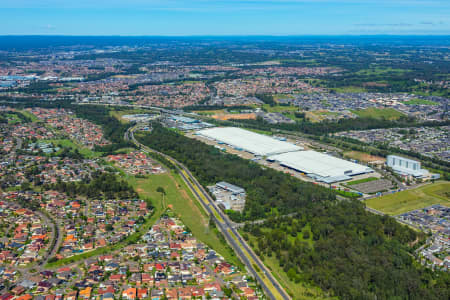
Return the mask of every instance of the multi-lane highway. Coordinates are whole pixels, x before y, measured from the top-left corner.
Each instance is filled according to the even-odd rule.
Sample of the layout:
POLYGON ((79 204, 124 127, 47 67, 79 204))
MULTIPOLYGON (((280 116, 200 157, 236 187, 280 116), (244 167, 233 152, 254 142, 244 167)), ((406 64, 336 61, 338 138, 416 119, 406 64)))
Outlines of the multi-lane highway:
POLYGON ((125 138, 132 141, 144 151, 157 153, 167 159, 176 166, 182 178, 209 215, 215 223, 218 228, 237 255, 245 265, 249 272, 254 276, 264 289, 267 295, 272 299, 290 299, 290 297, 258 257, 248 245, 235 228, 234 224, 215 204, 212 198, 204 189, 188 169, 182 164, 173 158, 139 143, 134 136, 134 131, 137 127, 136 126, 129 129, 125 134, 125 138))

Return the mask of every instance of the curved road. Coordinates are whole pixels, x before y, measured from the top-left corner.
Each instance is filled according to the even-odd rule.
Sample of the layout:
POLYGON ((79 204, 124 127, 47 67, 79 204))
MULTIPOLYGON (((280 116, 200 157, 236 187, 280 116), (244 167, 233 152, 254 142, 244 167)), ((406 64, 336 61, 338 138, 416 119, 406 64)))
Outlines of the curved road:
POLYGON ((239 233, 234 227, 234 223, 230 221, 228 217, 216 206, 213 200, 210 196, 198 182, 189 170, 182 164, 166 154, 159 152, 139 143, 134 136, 134 131, 137 127, 132 127, 125 134, 125 139, 130 139, 143 150, 149 152, 153 152, 163 156, 174 164, 178 169, 180 174, 185 182, 210 216, 214 221, 218 228, 225 237, 227 241, 241 260, 246 266, 250 273, 254 276, 264 289, 271 299, 291 299, 291 298, 253 251, 239 233), (256 270, 257 267, 263 274, 256 270))

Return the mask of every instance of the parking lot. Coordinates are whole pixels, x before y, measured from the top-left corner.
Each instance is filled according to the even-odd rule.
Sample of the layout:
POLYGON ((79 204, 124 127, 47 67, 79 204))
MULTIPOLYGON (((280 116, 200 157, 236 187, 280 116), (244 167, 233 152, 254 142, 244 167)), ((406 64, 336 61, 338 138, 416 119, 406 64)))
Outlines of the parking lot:
POLYGON ((351 186, 354 189, 366 194, 375 193, 381 191, 386 191, 392 188, 393 186, 392 182, 390 180, 384 179, 380 179, 378 180, 356 184, 351 186))

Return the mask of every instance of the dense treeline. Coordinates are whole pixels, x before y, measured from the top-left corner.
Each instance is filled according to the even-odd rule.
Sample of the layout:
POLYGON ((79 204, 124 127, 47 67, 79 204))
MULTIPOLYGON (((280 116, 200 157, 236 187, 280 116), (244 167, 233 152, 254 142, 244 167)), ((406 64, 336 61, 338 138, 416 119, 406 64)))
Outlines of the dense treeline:
POLYGON ((275 103, 273 96, 270 94, 257 94, 254 96, 258 98, 266 104, 270 104, 268 105, 272 106, 276 105, 276 101, 275 103))
POLYGON ((260 165, 238 157, 238 156, 226 154, 215 148, 193 139, 188 138, 155 124, 150 134, 140 134, 136 136, 141 143, 169 155, 182 162, 188 167, 204 186, 213 184, 223 180, 241 186, 246 189, 247 195, 246 205, 243 214, 232 214, 234 221, 262 218, 268 215, 275 210, 282 214, 286 214, 311 202, 320 202, 334 200, 336 196, 331 190, 298 180, 286 174, 270 169, 262 169, 260 165))
POLYGON ((68 196, 73 197, 80 195, 84 196, 90 199, 98 199, 103 198, 107 199, 134 198, 138 197, 134 189, 126 181, 118 179, 116 175, 112 173, 100 172, 93 172, 91 179, 87 178, 80 182, 65 182, 59 181, 54 184, 49 184, 42 186, 46 190, 55 190, 66 193, 68 196))
POLYGON ((22 88, 16 89, 14 89, 15 91, 28 93, 31 94, 38 94, 42 93, 53 94, 57 93, 57 90, 48 82, 36 81, 32 81, 28 86, 22 88))
MULTIPOLYGON (((248 225, 243 229, 256 238, 252 243, 260 255, 267 257, 275 257, 290 279, 295 282, 308 282, 319 286, 323 289, 343 299, 449 299, 449 273, 434 273, 430 270, 416 266, 414 259, 409 253, 412 245, 419 246, 415 241, 418 236, 416 232, 388 217, 382 217, 366 212, 358 201, 342 202, 337 205, 328 203, 302 208, 295 217, 288 218, 270 219, 262 225, 248 225)), ((244 238, 249 236, 244 233, 244 238)))

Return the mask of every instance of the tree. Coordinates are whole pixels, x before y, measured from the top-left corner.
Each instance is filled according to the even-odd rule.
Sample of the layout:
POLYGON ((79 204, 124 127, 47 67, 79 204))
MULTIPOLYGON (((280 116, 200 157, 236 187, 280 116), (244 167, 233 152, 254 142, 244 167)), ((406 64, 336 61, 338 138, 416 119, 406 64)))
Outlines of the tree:
POLYGON ((163 194, 161 195, 166 195, 166 193, 163 187, 159 186, 156 190, 157 192, 163 194))

